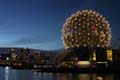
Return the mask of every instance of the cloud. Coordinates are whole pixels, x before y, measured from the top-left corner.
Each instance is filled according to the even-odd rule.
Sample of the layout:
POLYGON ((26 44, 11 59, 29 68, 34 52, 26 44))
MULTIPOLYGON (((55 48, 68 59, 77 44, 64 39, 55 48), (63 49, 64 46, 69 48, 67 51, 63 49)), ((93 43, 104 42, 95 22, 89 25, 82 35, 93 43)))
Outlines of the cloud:
POLYGON ((57 39, 54 38, 49 36, 45 36, 41 37, 40 36, 37 36, 33 37, 29 37, 21 38, 17 40, 6 43, 1 44, 3 45, 10 46, 16 46, 25 45, 38 44, 43 43, 41 44, 46 43, 48 43, 56 41, 57 39))

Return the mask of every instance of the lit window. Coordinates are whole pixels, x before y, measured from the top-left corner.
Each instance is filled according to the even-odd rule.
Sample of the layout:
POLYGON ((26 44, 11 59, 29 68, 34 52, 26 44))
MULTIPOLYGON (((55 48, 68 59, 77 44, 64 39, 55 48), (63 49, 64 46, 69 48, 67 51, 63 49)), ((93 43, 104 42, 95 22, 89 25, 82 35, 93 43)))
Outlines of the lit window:
POLYGON ((107 59, 108 61, 112 61, 112 50, 107 50, 107 59))
POLYGON ((93 61, 96 61, 96 54, 94 49, 93 54, 93 61))

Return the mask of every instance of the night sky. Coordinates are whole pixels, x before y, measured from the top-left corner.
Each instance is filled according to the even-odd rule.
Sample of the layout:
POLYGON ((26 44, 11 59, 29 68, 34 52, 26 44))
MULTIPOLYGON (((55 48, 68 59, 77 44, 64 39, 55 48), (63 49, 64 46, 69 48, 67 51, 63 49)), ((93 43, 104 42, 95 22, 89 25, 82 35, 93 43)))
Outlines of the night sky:
POLYGON ((107 19, 110 24, 112 31, 112 42, 113 44, 116 39, 120 38, 120 14, 120 1, 118 0, 114 1, 116 0, 0 0, 0 47, 27 47, 37 49, 52 50, 59 49, 63 48, 63 46, 61 38, 61 30, 64 23, 67 17, 68 17, 73 13, 74 13, 79 10, 87 9, 91 10, 95 10, 101 14, 107 19))

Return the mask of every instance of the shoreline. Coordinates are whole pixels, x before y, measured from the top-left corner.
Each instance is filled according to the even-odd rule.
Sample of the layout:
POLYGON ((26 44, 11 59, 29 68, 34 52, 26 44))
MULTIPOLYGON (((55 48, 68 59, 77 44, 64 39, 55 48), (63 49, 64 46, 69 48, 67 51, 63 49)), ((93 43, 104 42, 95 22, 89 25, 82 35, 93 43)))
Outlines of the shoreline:
POLYGON ((55 67, 46 67, 36 68, 30 67, 26 67, 20 66, 22 67, 18 66, 13 66, 15 67, 11 66, 6 66, 8 65, 4 66, 0 66, 1 67, 5 67, 3 68, 8 67, 12 68, 10 69, 24 70, 33 70, 37 72, 46 72, 59 73, 120 73, 120 69, 116 68, 80 68, 70 67, 72 68, 64 67, 57 67, 59 68, 55 67))

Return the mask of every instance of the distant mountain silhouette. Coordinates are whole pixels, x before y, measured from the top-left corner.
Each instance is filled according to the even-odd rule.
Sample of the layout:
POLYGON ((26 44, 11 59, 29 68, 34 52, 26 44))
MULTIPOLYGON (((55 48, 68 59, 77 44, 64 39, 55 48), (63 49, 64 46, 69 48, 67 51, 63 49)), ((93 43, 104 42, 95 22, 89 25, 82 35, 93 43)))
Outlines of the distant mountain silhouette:
MULTIPOLYGON (((11 53, 11 49, 14 49, 15 51, 15 52, 19 53, 21 49, 25 49, 24 48, 12 47, 0 47, 0 54, 10 54, 11 53)), ((38 49, 30 49, 30 53, 32 53, 38 49)))
MULTIPOLYGON (((0 47, 0 54, 10 54, 11 53, 11 49, 14 49, 15 51, 15 52, 19 53, 21 49, 25 49, 24 48, 14 47, 0 47)), ((39 52, 50 53, 58 53, 58 54, 62 52, 64 49, 54 50, 45 50, 33 49, 30 48, 30 53, 34 53, 35 51, 39 52)))

